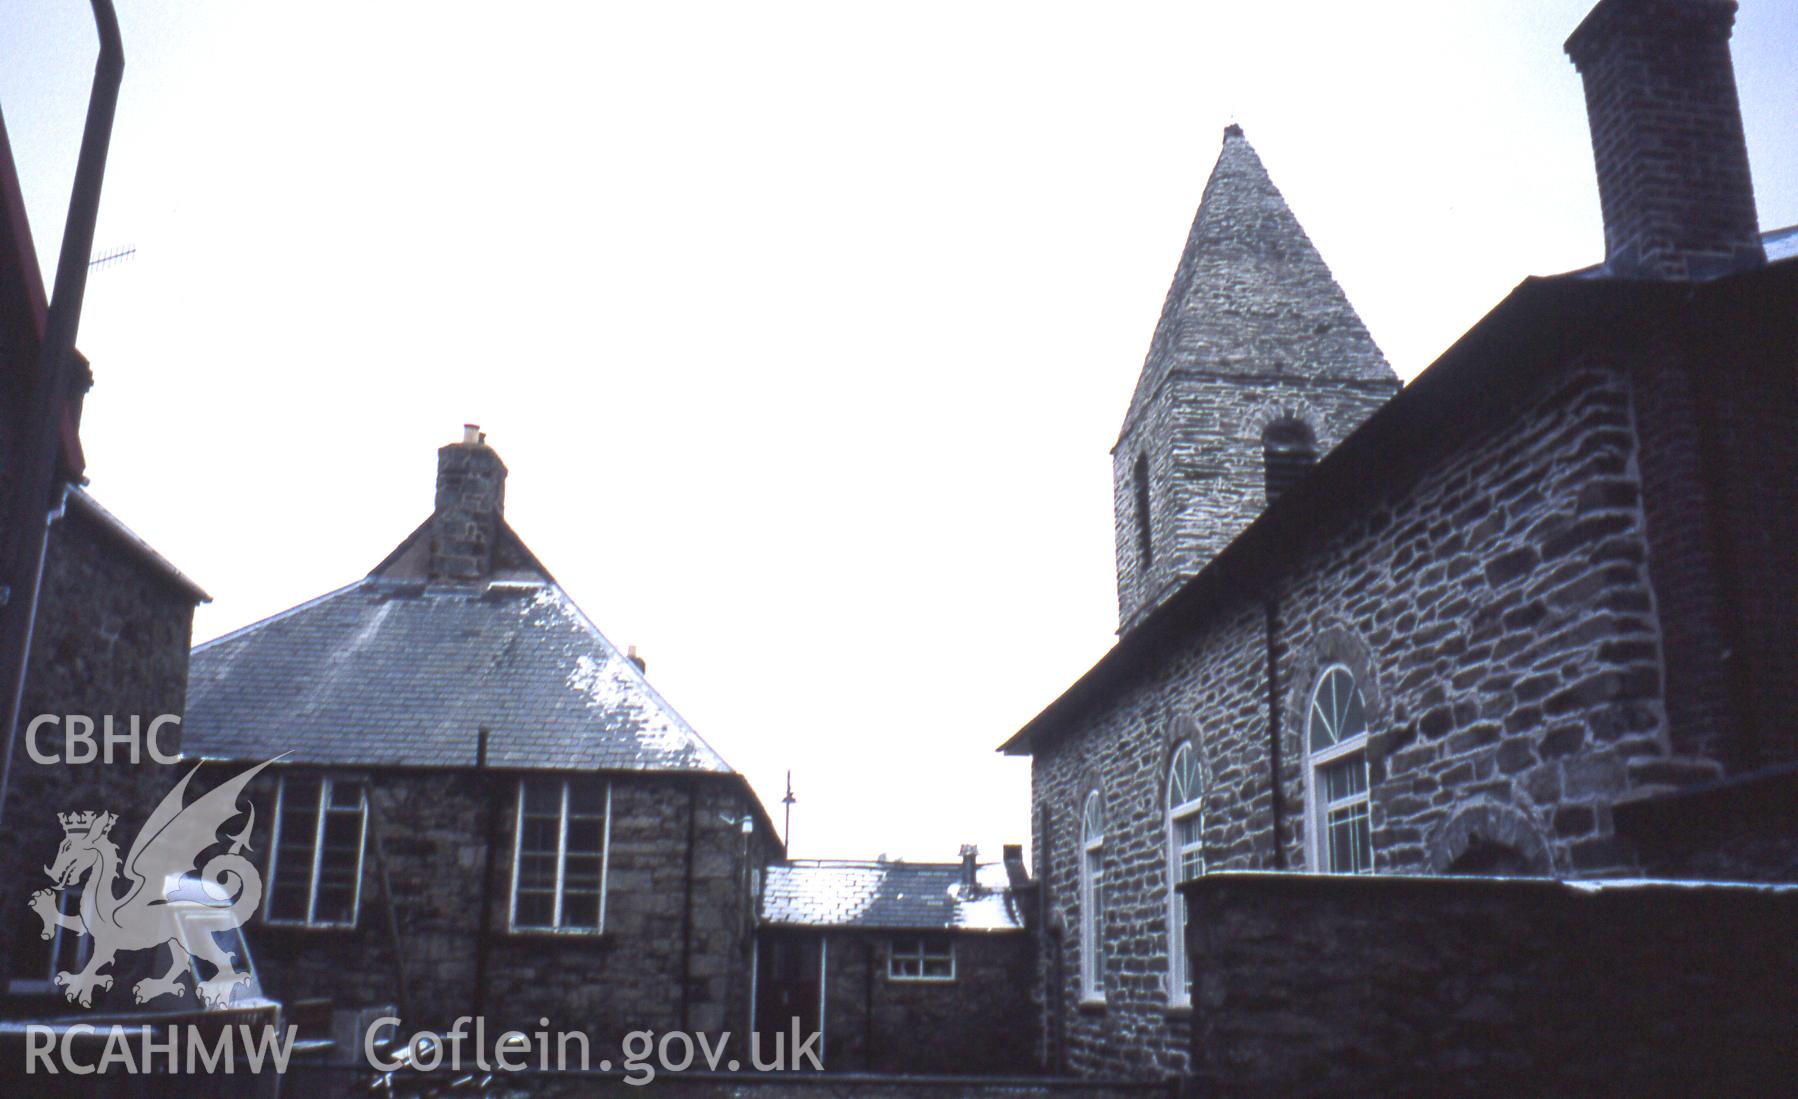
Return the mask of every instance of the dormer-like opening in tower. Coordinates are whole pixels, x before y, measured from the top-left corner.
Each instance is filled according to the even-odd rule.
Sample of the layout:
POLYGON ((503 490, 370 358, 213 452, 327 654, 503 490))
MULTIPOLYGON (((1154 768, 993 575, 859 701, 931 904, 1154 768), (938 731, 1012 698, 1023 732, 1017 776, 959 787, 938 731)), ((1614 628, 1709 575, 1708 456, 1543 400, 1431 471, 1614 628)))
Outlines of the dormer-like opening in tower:
POLYGON ((1143 570, 1147 570, 1153 562, 1151 499, 1148 459, 1147 453, 1138 455, 1133 468, 1133 479, 1138 557, 1143 570))
POLYGON ((1309 425, 1296 417, 1287 416, 1274 421, 1264 431, 1262 437, 1266 501, 1270 505, 1313 466, 1317 459, 1317 447, 1315 435, 1309 425))

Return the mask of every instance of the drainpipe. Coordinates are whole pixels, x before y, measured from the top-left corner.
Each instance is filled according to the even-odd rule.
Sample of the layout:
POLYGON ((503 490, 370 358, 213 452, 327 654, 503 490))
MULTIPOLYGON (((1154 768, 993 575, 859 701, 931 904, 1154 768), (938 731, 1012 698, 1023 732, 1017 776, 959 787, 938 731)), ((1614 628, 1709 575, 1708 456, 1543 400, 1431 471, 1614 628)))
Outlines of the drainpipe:
POLYGON ((58 508, 62 495, 56 484, 60 434, 76 368, 75 348, 106 161, 124 63, 121 39, 112 0, 91 0, 100 45, 92 88, 33 389, 13 467, 20 474, 4 528, 5 574, 0 580, 13 587, 0 586, 0 665, 8 694, 3 757, 0 761, 0 818, 3 822, 46 548, 50 515, 58 508))
POLYGON ((477 733, 476 787, 486 804, 486 831, 477 937, 475 945, 475 963, 473 1017, 480 1018, 485 1015, 492 930, 493 887, 500 828, 501 799, 488 770, 489 730, 482 726, 477 733))
POLYGON ((1282 757, 1282 727, 1278 668, 1279 640, 1278 595, 1271 589, 1265 598, 1267 703, 1268 709, 1270 780, 1273 849, 1272 856, 1274 869, 1284 870, 1287 866, 1283 834, 1285 817, 1281 779, 1282 757))
POLYGON ((687 790, 686 855, 684 873, 684 899, 682 919, 680 1009, 681 1027, 683 1031, 691 1031, 690 1021, 692 966, 693 907, 695 874, 696 818, 696 779, 690 779, 687 790))

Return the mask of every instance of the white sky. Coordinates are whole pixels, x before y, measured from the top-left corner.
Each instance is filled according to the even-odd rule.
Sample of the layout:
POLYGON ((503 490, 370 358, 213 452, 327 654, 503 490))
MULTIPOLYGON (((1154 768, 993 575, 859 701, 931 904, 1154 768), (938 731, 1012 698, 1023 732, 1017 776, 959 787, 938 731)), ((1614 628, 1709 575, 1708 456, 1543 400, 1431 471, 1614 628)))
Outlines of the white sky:
MULTIPOLYGON (((360 577, 430 511, 435 448, 477 420, 509 464, 508 519, 615 643, 640 645, 658 688, 753 782, 777 820, 784 768, 795 771, 794 855, 954 859, 958 843, 1028 840, 1028 764, 991 751, 1104 653, 1115 624, 1108 453, 1225 123, 1238 120, 1398 371, 1409 379, 1522 279, 1603 258, 1581 87, 1560 46, 1593 0, 1053 5, 1044 3, 266 4, 120 1, 128 62, 96 248, 139 251, 92 278, 80 341, 97 374, 83 429, 95 495, 215 595, 196 617, 196 640, 215 636, 360 577)), ((91 72, 92 24, 81 0, 0 0, 0 92, 45 268, 53 266, 91 72)), ((1763 228, 1798 222, 1798 4, 1745 0, 1734 47, 1763 228)))

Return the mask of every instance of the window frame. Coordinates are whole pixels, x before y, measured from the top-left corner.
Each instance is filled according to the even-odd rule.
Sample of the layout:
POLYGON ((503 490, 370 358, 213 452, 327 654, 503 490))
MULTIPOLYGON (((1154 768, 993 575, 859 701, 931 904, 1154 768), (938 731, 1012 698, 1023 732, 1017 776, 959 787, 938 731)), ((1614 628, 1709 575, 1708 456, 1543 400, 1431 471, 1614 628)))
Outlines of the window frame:
POLYGON ((887 976, 890 981, 913 983, 950 983, 957 979, 955 939, 952 935, 940 933, 921 933, 916 935, 894 937, 889 940, 887 976), (948 974, 932 974, 927 971, 929 963, 934 960, 947 961, 948 974), (901 960, 917 962, 917 974, 901 973, 897 967, 901 960), (902 945, 915 944, 917 950, 901 950, 902 945), (932 943, 941 943, 942 951, 932 951, 932 943))
POLYGON ((300 918, 276 915, 274 901, 280 870, 280 851, 288 797, 288 779, 307 780, 315 776, 282 774, 278 776, 274 824, 271 829, 263 922, 272 926, 317 929, 354 929, 359 923, 361 894, 366 862, 369 807, 367 784, 359 779, 340 779, 318 774, 318 800, 315 810, 314 833, 310 842, 306 914, 300 918), (358 790, 358 801, 355 810, 359 817, 354 883, 348 920, 320 920, 316 915, 326 827, 331 813, 344 813, 352 810, 331 806, 334 785, 350 784, 358 790))
POLYGON ((1354 670, 1342 662, 1333 662, 1319 671, 1309 695, 1302 731, 1306 762, 1306 830, 1307 864, 1313 873, 1350 874, 1374 874, 1375 856, 1371 826, 1371 773, 1367 751, 1372 727, 1366 719, 1366 699, 1354 670), (1313 749, 1313 718, 1325 716, 1318 704, 1325 685, 1339 674, 1346 676, 1351 689, 1359 698, 1363 721, 1361 731, 1346 738, 1341 737, 1338 730, 1330 730, 1336 741, 1324 749, 1313 749), (1368 819, 1367 864, 1361 867, 1347 870, 1333 870, 1333 850, 1328 819, 1330 812, 1359 805, 1368 819), (1323 775, 1327 769, 1358 757, 1362 770, 1362 788, 1352 796, 1331 800, 1326 798, 1323 775))
POLYGON ((508 901, 508 932, 512 934, 597 936, 605 933, 608 894, 613 804, 613 783, 605 780, 598 898, 596 926, 571 926, 563 924, 572 788, 582 777, 549 777, 548 781, 560 782, 554 902, 552 912, 552 925, 520 924, 518 918, 520 873, 523 851, 526 788, 529 783, 545 781, 546 776, 520 776, 517 789, 510 887, 508 901))
POLYGON ((1191 879, 1185 874, 1186 856, 1197 855, 1197 877, 1205 873, 1204 846, 1204 783, 1199 755, 1192 741, 1183 741, 1170 758, 1164 804, 1164 818, 1168 873, 1167 933, 1168 943, 1167 999, 1170 1006, 1186 1006, 1191 1004, 1191 980, 1185 940, 1187 913, 1177 886, 1191 879), (1197 835, 1191 842, 1180 842, 1179 825, 1190 820, 1197 820, 1197 835), (1190 779, 1182 779, 1181 762, 1183 758, 1190 760, 1190 779), (1176 794, 1186 794, 1182 801, 1175 802, 1176 794))
POLYGON ((1080 816, 1079 874, 1080 926, 1079 956, 1081 1003, 1102 1004, 1106 1002, 1103 891, 1104 870, 1103 863, 1104 834, 1106 823, 1102 794, 1093 788, 1083 800, 1080 816))

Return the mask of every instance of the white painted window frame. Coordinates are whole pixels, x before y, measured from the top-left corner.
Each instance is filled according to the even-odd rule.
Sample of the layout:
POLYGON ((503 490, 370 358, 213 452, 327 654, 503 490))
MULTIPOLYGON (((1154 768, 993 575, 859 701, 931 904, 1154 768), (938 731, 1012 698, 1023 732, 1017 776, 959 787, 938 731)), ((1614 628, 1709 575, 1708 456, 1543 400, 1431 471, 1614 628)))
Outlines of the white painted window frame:
POLYGON ((1167 921, 1169 969, 1167 975, 1168 1003, 1172 1006, 1189 1006, 1191 1001, 1186 972, 1185 911, 1177 886, 1187 879, 1183 877, 1183 864, 1187 855, 1198 854, 1199 874, 1205 873, 1203 845, 1204 807, 1202 771, 1196 747, 1189 741, 1181 744, 1170 759, 1167 784, 1165 822, 1168 859, 1168 890, 1167 921), (1186 799, 1175 803, 1180 756, 1188 752, 1192 758, 1194 781, 1186 799), (1184 844, 1180 843, 1177 825, 1195 817, 1199 824, 1199 838, 1184 844))
MULTIPOLYGON (((1313 873, 1331 873, 1328 846, 1327 816, 1333 810, 1364 803, 1371 815, 1371 772, 1364 774, 1363 792, 1347 798, 1326 802, 1321 789, 1321 774, 1325 768, 1350 756, 1359 755, 1364 769, 1368 768, 1367 751, 1370 729, 1320 751, 1312 751, 1311 723, 1322 689, 1333 673, 1339 670, 1347 674, 1353 690, 1360 693, 1359 681, 1352 668, 1339 662, 1328 665, 1319 672, 1312 688, 1301 733, 1306 755, 1306 837, 1307 865, 1313 873)), ((1372 873, 1375 857, 1370 831, 1367 867, 1358 873, 1372 873)), ((1365 715, 1366 701, 1362 694, 1362 708, 1365 715)))
POLYGON ((920 935, 895 937, 889 941, 888 962, 888 979, 893 981, 927 983, 949 983, 957 980, 956 957, 956 944, 953 936, 942 934, 918 934, 920 935), (927 974, 926 963, 933 960, 944 960, 948 962, 948 975, 927 974), (898 962, 903 958, 917 963, 918 974, 907 974, 898 971, 898 962), (928 949, 928 939, 939 936, 946 942, 946 951, 937 952, 928 949), (902 950, 901 945, 915 944, 916 950, 902 950))
POLYGON ((346 781, 320 776, 316 818, 311 846, 306 913, 302 919, 273 916, 273 896, 280 869, 280 850, 287 795, 287 774, 278 777, 274 827, 271 832, 267 890, 269 903, 264 909, 264 922, 270 925, 322 929, 356 927, 359 921, 360 899, 365 866, 369 809, 366 785, 357 781, 359 822, 355 878, 350 917, 347 921, 316 919, 316 910, 324 835, 329 813, 348 811, 331 807, 331 796, 334 784, 346 781))
POLYGON ((1100 792, 1094 789, 1083 799, 1080 817, 1080 860, 1079 869, 1081 1002, 1091 1004, 1103 1004, 1106 1000, 1104 974, 1105 956, 1099 907, 1102 902, 1103 879, 1104 807, 1100 792), (1092 834, 1090 826, 1096 808, 1100 827, 1097 835, 1092 834))
POLYGON ((517 911, 525 801, 525 786, 534 779, 526 776, 518 783, 514 828, 514 842, 508 912, 508 930, 514 934, 600 935, 604 933, 608 898, 613 799, 613 788, 610 780, 605 783, 604 819, 602 834, 601 865, 597 927, 563 927, 563 910, 571 793, 571 786, 577 779, 561 779, 557 850, 555 895, 552 917, 555 926, 521 925, 517 922, 517 911))

